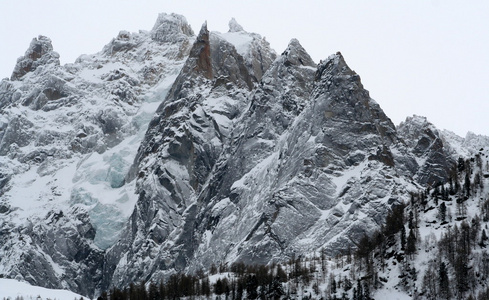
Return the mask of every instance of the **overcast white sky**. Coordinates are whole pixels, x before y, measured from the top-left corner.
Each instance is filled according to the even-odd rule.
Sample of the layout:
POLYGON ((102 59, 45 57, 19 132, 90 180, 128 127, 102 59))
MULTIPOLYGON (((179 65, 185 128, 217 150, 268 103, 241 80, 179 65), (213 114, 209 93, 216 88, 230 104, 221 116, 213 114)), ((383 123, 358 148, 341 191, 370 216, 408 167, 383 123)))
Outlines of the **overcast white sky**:
POLYGON ((464 137, 468 130, 480 134, 489 135, 489 0, 462 1, 440 0, 381 1, 347 0, 343 1, 309 0, 296 1, 276 0, 221 1, 215 0, 198 1, 126 0, 18 0, 14 1, 0 0, 0 78, 9 77, 18 57, 23 55, 33 37, 42 34, 52 38, 54 49, 60 54, 62 64, 72 62, 80 55, 98 52, 121 30, 135 31, 151 29, 159 12, 179 13, 185 16, 197 34, 203 22, 207 20, 209 30, 227 32, 228 22, 233 16, 248 31, 264 35, 278 53, 282 53, 291 38, 297 38, 316 62, 340 50, 350 67, 359 74, 365 87, 393 121, 397 125, 409 115, 415 114, 425 116, 440 129, 449 129, 464 137))

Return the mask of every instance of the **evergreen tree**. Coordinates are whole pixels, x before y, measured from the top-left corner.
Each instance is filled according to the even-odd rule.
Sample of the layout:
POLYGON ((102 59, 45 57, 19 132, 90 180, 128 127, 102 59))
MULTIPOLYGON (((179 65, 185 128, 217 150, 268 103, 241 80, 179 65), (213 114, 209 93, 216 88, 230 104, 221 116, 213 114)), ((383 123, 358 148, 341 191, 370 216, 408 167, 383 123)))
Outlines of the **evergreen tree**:
POLYGON ((427 268, 423 278, 422 289, 424 294, 425 293, 427 297, 427 299, 434 299, 437 294, 437 284, 436 280, 437 276, 432 263, 430 263, 427 268))
POLYGON ((470 197, 471 193, 470 194, 471 190, 470 175, 468 172, 467 172, 465 176, 464 187, 466 194, 467 197, 470 197))
POLYGON ((210 282, 208 277, 204 277, 206 278, 202 279, 201 288, 201 295, 208 297, 210 296, 211 289, 210 282))
POLYGON ((224 286, 221 279, 219 278, 214 285, 214 293, 218 295, 220 295, 224 293, 224 286))
POLYGON ((287 276, 286 272, 285 272, 280 264, 278 264, 276 270, 276 277, 278 277, 279 281, 282 282, 287 282, 287 276))
POLYGON ((129 288, 129 295, 130 299, 138 299, 138 290, 135 284, 134 283, 130 283, 129 288))
POLYGON ((416 252, 416 238, 414 234, 413 229, 410 229, 409 235, 407 239, 407 241, 406 254, 410 255, 411 259, 413 254, 416 252))
POLYGON ((336 282, 335 278, 333 274, 331 274, 330 279, 330 293, 332 294, 336 294, 337 291, 336 282))
POLYGON ((165 299, 166 297, 166 289, 165 284, 163 280, 162 279, 159 285, 159 293, 160 299, 165 299))
POLYGON ((149 286, 148 296, 148 300, 159 300, 160 298, 159 290, 157 285, 153 282, 151 282, 149 286))
POLYGON ((137 289, 138 295, 138 300, 148 300, 148 295, 146 289, 145 283, 143 280, 139 285, 137 289))
POLYGON ((247 276, 246 289, 247 295, 247 299, 254 299, 258 298, 258 294, 257 290, 258 286, 258 282, 256 276, 254 275, 249 275, 247 276))
MULTIPOLYGON (((344 279, 343 288, 345 291, 349 291, 353 286, 353 285, 349 278, 347 277, 344 279)), ((339 283, 338 286, 340 286, 339 283)))
POLYGON ((356 294, 357 298, 356 299, 360 300, 364 300, 364 296, 363 287, 360 281, 361 280, 357 280, 356 294))
POLYGON ((446 264, 442 261, 439 266, 439 294, 442 299, 450 299, 451 295, 450 294, 450 287, 449 283, 448 272, 446 266, 446 264))
POLYGON ((481 240, 479 244, 482 248, 485 248, 486 246, 485 244, 488 239, 488 237, 486 233, 485 229, 482 229, 481 238, 481 240))
POLYGON ((109 298, 107 294, 107 292, 103 291, 99 297, 98 296, 97 300, 109 300, 109 298))
POLYGON ((440 222, 443 223, 445 222, 446 216, 446 212, 447 208, 444 202, 443 201, 439 207, 439 214, 440 222))
POLYGON ((463 158, 461 157, 459 157, 457 165, 458 172, 460 173, 465 170, 465 162, 463 158))
POLYGON ((449 182, 449 194, 451 195, 455 195, 455 191, 453 185, 453 180, 451 176, 450 175, 449 182))
POLYGON ((411 210, 410 209, 408 223, 408 227, 409 229, 413 229, 413 211, 411 210))
POLYGON ((364 283, 363 290, 363 298, 364 300, 368 300, 372 299, 370 297, 370 288, 369 284, 365 281, 364 283))
POLYGON ((402 226, 401 231, 401 237, 400 235, 401 243, 401 250, 405 250, 406 240, 406 231, 404 226, 402 226))
POLYGON ((274 299, 276 300, 280 299, 283 295, 285 295, 282 284, 279 277, 277 275, 273 280, 270 287, 269 291, 269 295, 270 299, 274 299))

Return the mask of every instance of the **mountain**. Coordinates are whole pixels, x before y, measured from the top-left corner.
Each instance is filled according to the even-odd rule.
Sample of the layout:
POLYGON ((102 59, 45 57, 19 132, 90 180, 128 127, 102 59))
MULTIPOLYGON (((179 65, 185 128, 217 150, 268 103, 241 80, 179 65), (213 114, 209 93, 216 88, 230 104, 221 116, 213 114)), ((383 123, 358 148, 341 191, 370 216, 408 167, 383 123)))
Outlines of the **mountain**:
POLYGON ((0 157, 1 198, 0 203, 2 214, 0 243, 1 275, 12 278, 21 278, 33 284, 51 288, 67 288, 85 295, 93 295, 100 285, 104 263, 105 250, 115 242, 135 204, 134 186, 125 183, 125 176, 129 169, 152 116, 183 66, 194 41, 193 31, 182 16, 161 14, 152 30, 133 33, 123 31, 97 54, 80 56, 75 63, 60 66, 58 53, 54 52, 49 38, 41 36, 32 41, 25 55, 19 59, 10 80, 3 80, 1 84, 0 157))
POLYGON ((64 288, 91 297, 112 287, 125 287, 134 282, 160 280, 181 272, 192 274, 208 270, 214 265, 279 263, 320 251, 332 257, 358 247, 361 239, 379 229, 393 208, 410 201, 412 192, 446 183, 457 173, 460 157, 467 159, 489 144, 489 138, 470 134, 465 139, 447 131, 441 131, 422 117, 412 116, 396 127, 363 86, 359 76, 347 64, 339 52, 316 64, 296 39, 292 39, 284 52, 278 55, 260 34, 246 32, 233 18, 226 33, 210 31, 204 23, 196 37, 183 16, 160 14, 152 30, 133 33, 122 31, 97 54, 80 56, 74 63, 62 66, 49 38, 40 36, 32 41, 24 56, 19 58, 11 77, 0 82, 0 275, 51 288, 64 288))

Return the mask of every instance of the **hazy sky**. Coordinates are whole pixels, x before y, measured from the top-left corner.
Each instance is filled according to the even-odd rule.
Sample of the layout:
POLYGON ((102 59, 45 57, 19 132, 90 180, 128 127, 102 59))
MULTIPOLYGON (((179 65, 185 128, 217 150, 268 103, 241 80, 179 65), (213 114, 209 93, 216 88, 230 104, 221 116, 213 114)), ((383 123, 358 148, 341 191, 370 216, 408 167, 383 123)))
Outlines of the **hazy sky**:
POLYGON ((304 0, 300 1, 272 0, 225 1, 209 0, 203 1, 109 0, 18 0, 14 1, 0 0, 0 36, 2 40, 0 51, 0 78, 10 77, 17 58, 23 55, 33 37, 42 34, 52 38, 54 49, 60 54, 62 64, 72 62, 80 55, 98 52, 121 30, 135 31, 151 29, 159 12, 179 13, 185 16, 197 34, 203 22, 207 20, 209 30, 227 32, 228 22, 233 16, 247 31, 259 33, 266 38, 279 55, 286 47, 291 38, 297 38, 316 62, 340 50, 350 67, 359 74, 365 87, 397 126, 407 116, 415 114, 425 116, 440 129, 448 129, 464 136, 469 131, 489 136, 489 0, 465 1, 438 0, 382 1, 323 1, 304 0))

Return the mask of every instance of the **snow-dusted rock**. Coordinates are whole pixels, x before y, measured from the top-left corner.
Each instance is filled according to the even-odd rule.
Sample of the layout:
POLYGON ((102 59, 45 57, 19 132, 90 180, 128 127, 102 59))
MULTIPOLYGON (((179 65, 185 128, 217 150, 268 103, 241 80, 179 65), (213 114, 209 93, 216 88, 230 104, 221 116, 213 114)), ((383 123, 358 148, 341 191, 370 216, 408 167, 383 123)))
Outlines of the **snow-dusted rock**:
POLYGON ((31 42, 29 47, 26 52, 24 56, 19 58, 13 72, 11 76, 11 80, 19 80, 26 74, 34 71, 41 66, 45 66, 52 65, 56 67, 60 65, 59 54, 53 50, 51 39, 47 37, 43 36, 39 36, 38 38, 34 38, 31 42))
POLYGON ((91 297, 96 291, 114 286, 124 287, 131 282, 157 280, 176 272, 192 272, 221 263, 268 263, 324 249, 333 254, 355 245, 361 236, 379 227, 391 206, 410 198, 409 192, 448 179, 456 159, 479 153, 489 144, 488 138, 469 134, 464 138, 438 130, 423 117, 410 117, 396 128, 363 86, 358 75, 346 63, 339 52, 316 65, 297 40, 293 38, 280 57, 259 34, 246 32, 233 18, 226 33, 212 32, 205 23, 196 37, 183 16, 160 14, 152 30, 133 33, 122 31, 97 54, 80 56, 74 63, 61 66, 48 37, 34 39, 24 57, 20 58, 11 79, 0 82, 0 276, 22 279, 45 287, 66 288, 91 297))
MULTIPOLYGON (((139 195, 137 204, 121 240, 108 252, 106 267, 106 286, 126 284, 139 278, 161 278, 163 273, 187 268, 196 246, 191 242, 193 231, 193 223, 199 211, 198 199, 211 176, 213 170, 226 145, 233 139, 232 130, 249 104, 249 94, 257 83, 256 77, 251 75, 250 62, 256 61, 264 69, 268 69, 270 60, 265 60, 261 57, 253 57, 246 60, 237 50, 236 45, 223 38, 220 33, 209 32, 204 23, 185 64, 163 103, 159 107, 156 115, 151 122, 127 179, 129 181, 136 179, 136 188, 139 195)), ((253 34, 246 34, 251 41, 260 37, 253 34)), ((269 53, 265 57, 272 57, 274 53, 269 53)), ((251 52, 250 47, 245 54, 251 52)))
POLYGON ((18 277, 35 284, 53 288, 67 288, 91 296, 100 287, 105 250, 114 243, 132 211, 136 199, 133 185, 125 185, 125 177, 152 116, 163 99, 184 63, 194 39, 191 29, 183 16, 161 14, 153 30, 134 33, 123 31, 97 54, 80 56, 74 63, 60 66, 58 53, 54 52, 50 39, 41 36, 32 42, 24 57, 20 58, 14 70, 11 81, 3 80, 0 85, 0 198, 1 216, 0 275, 8 277, 18 277), (62 217, 55 221, 50 220, 53 213, 62 217))
POLYGON ((449 142, 445 140, 439 130, 424 117, 416 116, 406 118, 397 128, 399 136, 407 146, 407 152, 413 155, 418 167, 411 169, 412 174, 416 181, 423 185, 428 185, 432 186, 438 183, 443 183, 449 177, 458 155, 449 142))

